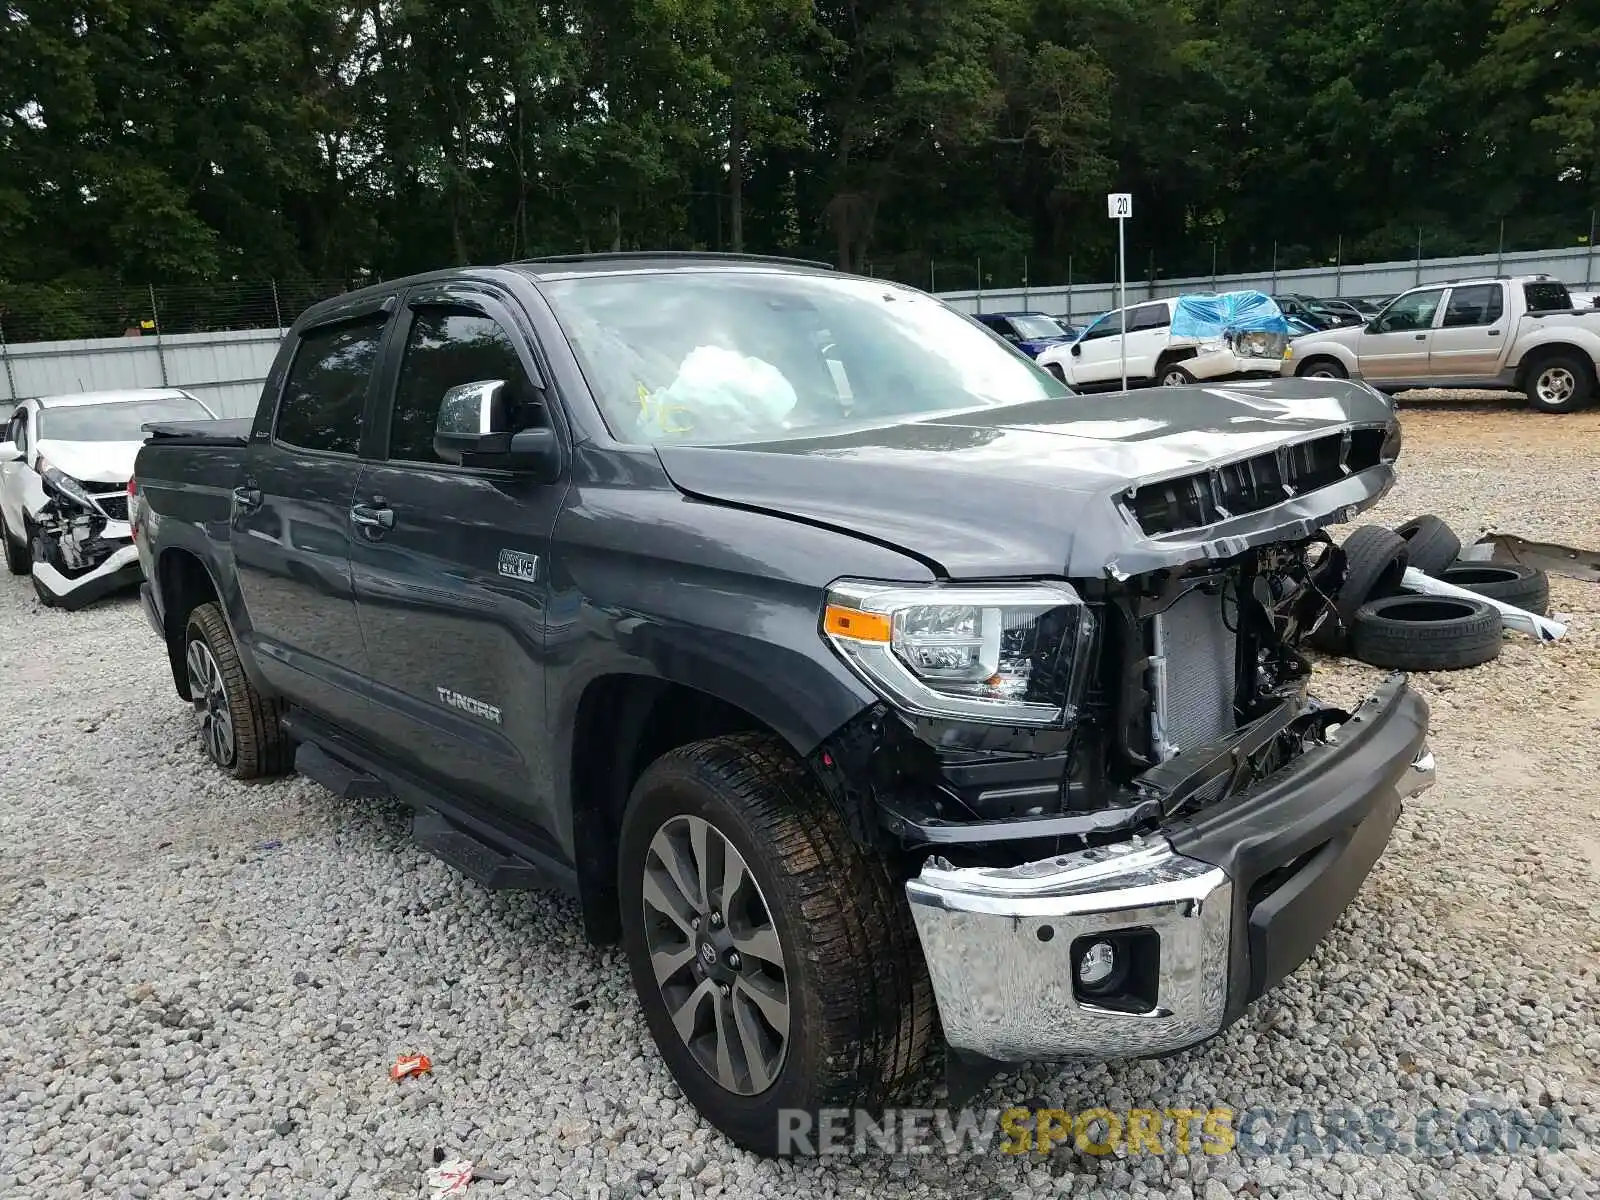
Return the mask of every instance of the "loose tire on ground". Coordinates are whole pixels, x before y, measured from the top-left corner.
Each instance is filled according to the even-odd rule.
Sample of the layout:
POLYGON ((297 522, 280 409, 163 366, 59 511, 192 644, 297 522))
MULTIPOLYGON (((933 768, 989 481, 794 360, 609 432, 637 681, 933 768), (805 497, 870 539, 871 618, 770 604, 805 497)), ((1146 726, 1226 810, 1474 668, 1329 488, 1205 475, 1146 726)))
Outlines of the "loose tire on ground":
POLYGON ((1398 593, 1409 558, 1408 545, 1399 535, 1381 526, 1370 525, 1359 527, 1348 535, 1341 545, 1346 557, 1345 578, 1334 600, 1334 611, 1308 640, 1312 646, 1327 653, 1341 654, 1347 651, 1356 611, 1369 601, 1398 593))
POLYGON ((201 719, 201 745, 215 764, 238 780, 286 774, 292 769, 293 747, 281 728, 282 702, 261 697, 244 672, 230 631, 219 607, 215 602, 198 606, 190 614, 184 631, 184 661, 188 670, 191 699, 201 719))
POLYGON ((1408 544, 1408 565, 1426 574, 1436 576, 1457 561, 1461 550, 1459 538, 1440 517, 1424 514, 1398 526, 1393 531, 1408 544))
POLYGON ((1375 666, 1401 670, 1432 671, 1462 669, 1487 663, 1499 655, 1503 643, 1500 613, 1483 601, 1421 595, 1398 595, 1372 601, 1357 611, 1351 640, 1353 657, 1375 666))
POLYGON ((1549 590, 1548 575, 1536 568, 1512 564, 1456 563, 1437 573, 1429 572, 1444 582, 1467 589, 1485 597, 1501 601, 1540 615, 1547 615, 1549 607, 1549 590))
POLYGON ((709 739, 672 751, 647 767, 633 791, 622 822, 618 863, 624 949, 649 1029, 675 1080, 706 1119, 739 1145, 766 1156, 794 1149, 779 1140, 781 1111, 882 1107, 918 1069, 937 1025, 932 990, 902 888, 883 863, 858 848, 839 815, 784 743, 769 735, 750 734, 709 739), (787 1001, 782 1055, 768 1059, 776 1024, 750 1024, 780 986, 787 1001), (726 1005, 722 1026, 740 1035, 738 1063, 729 1058, 726 1086, 716 1075, 724 1065, 706 1036, 717 1029, 718 1005, 726 1005), (725 878, 729 848, 740 857, 749 885, 735 880, 731 911, 725 878), (705 868, 706 887, 686 864, 693 861, 697 835, 708 858, 723 857, 705 868), (663 864, 688 847, 676 873, 663 864), (763 1036, 744 1043, 746 1028, 763 1036), (693 1035, 681 1036, 674 1015, 693 1035))
POLYGON ((1526 374, 1526 392, 1530 407, 1537 411, 1552 414, 1564 414, 1580 410, 1588 404, 1594 387, 1594 364, 1581 355, 1559 352, 1540 357, 1526 374))
POLYGON ((31 572, 32 564, 31 550, 25 538, 19 542, 14 538, 4 520, 3 514, 0 514, 0 546, 2 546, 6 566, 10 574, 17 576, 27 575, 31 572))

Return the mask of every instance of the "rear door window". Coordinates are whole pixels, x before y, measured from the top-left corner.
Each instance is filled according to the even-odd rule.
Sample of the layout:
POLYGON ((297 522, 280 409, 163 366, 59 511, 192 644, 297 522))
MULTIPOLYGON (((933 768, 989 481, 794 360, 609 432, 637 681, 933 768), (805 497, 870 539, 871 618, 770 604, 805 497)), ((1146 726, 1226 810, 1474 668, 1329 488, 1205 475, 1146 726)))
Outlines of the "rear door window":
POLYGON ((1166 328, 1171 324, 1168 307, 1164 304, 1153 304, 1139 307, 1133 311, 1129 327, 1133 332, 1166 328))
POLYGON ((363 412, 384 329, 385 317, 372 318, 309 330, 302 337, 282 392, 273 435, 278 442, 302 449, 354 456, 359 450, 363 412))
POLYGON ((1452 289, 1443 321, 1443 327, 1464 327, 1488 325, 1500 319, 1503 313, 1503 304, 1501 286, 1496 284, 1459 287, 1452 289))

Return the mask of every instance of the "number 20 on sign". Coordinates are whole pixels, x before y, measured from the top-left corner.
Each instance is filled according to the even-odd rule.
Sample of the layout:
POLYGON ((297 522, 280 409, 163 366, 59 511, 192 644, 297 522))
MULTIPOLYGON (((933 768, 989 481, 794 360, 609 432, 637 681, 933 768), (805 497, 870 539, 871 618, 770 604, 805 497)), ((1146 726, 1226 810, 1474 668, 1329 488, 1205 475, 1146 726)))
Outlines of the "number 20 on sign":
POLYGON ((1108 213, 1108 219, 1127 219, 1132 217, 1132 195, 1127 193, 1112 193, 1107 195, 1108 213))

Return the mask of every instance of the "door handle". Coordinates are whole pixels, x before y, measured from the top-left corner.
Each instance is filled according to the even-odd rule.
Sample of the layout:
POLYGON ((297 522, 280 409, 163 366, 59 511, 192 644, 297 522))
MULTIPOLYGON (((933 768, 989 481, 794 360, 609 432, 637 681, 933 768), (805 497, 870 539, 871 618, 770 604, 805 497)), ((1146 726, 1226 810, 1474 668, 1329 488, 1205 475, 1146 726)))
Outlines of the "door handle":
POLYGON ((245 511, 253 511, 261 506, 263 502, 262 492, 258 488, 251 486, 245 486, 232 489, 232 498, 235 504, 245 511))
POLYGON ((375 497, 371 505, 357 504, 351 507, 350 514, 351 520, 358 526, 368 530, 391 530, 395 524, 395 512, 379 497, 375 497))
POLYGON ((1487 335, 1492 337, 1499 336, 1500 332, 1498 329, 1491 329, 1487 331, 1487 335))
POLYGON ((1427 334, 1420 333, 1415 335, 1415 340, 1422 341, 1426 340, 1427 334))

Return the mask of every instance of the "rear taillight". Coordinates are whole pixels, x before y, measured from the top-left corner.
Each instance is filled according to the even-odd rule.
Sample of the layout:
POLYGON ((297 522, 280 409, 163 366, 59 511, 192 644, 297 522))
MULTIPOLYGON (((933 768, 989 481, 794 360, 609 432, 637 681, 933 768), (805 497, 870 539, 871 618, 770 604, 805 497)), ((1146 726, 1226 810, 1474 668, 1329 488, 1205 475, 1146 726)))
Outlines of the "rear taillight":
POLYGON ((136 540, 138 535, 138 514, 136 505, 138 492, 136 479, 130 478, 127 487, 127 493, 128 499, 127 508, 130 527, 130 536, 136 540))

